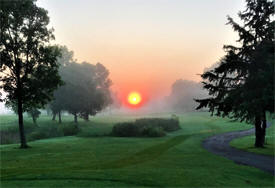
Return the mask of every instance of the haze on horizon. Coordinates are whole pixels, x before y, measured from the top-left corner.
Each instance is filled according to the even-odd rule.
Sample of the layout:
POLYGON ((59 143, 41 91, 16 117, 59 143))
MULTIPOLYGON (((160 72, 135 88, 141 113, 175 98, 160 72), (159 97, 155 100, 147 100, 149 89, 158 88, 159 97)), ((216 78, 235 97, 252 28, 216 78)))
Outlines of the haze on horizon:
POLYGON ((240 9, 241 11, 244 7, 244 1, 236 0, 227 1, 213 0, 208 1, 166 0, 110 0, 106 1, 98 0, 82 0, 78 1, 68 0, 38 0, 38 5, 48 10, 50 18, 50 25, 54 27, 56 40, 53 42, 62 45, 66 45, 70 50, 74 51, 74 55, 79 62, 86 61, 93 64, 100 62, 109 69, 111 78, 113 82, 113 90, 119 93, 120 95, 125 96, 131 91, 137 91, 150 98, 162 97, 170 93, 171 87, 176 80, 181 79, 200 81, 200 74, 203 70, 219 60, 224 54, 222 48, 224 44, 235 43, 236 37, 230 26, 225 26, 227 21, 226 16, 231 15, 234 19, 240 9))

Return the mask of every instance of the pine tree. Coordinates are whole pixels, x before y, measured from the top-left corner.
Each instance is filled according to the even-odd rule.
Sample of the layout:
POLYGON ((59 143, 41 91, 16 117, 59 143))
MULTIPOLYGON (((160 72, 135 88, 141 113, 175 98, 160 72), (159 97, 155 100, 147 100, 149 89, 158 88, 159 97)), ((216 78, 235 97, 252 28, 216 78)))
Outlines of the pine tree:
POLYGON ((224 46, 226 54, 219 63, 219 66, 202 74, 204 88, 208 90, 210 97, 205 99, 195 99, 200 103, 197 109, 208 107, 211 113, 216 115, 240 120, 255 124, 255 132, 256 138, 255 143, 255 147, 264 147, 266 123, 266 112, 274 113, 274 85, 273 81, 274 75, 274 20, 271 19, 274 14, 274 6, 273 1, 265 0, 246 0, 246 9, 238 15, 243 24, 241 25, 237 23, 230 17, 228 17, 228 24, 232 26, 234 31, 238 33, 239 37, 237 46, 229 45, 224 46))

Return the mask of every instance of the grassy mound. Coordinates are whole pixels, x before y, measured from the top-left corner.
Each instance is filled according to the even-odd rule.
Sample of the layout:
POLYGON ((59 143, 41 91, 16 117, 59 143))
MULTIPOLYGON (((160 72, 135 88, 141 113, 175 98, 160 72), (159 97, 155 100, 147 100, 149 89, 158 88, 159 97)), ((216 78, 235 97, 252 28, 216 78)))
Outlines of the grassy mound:
POLYGON ((115 124, 112 130, 112 135, 122 137, 161 137, 166 135, 165 131, 166 132, 176 131, 176 130, 180 129, 179 122, 179 120, 174 118, 169 119, 159 118, 141 118, 143 119, 138 119, 134 122, 129 122, 119 123, 115 124))

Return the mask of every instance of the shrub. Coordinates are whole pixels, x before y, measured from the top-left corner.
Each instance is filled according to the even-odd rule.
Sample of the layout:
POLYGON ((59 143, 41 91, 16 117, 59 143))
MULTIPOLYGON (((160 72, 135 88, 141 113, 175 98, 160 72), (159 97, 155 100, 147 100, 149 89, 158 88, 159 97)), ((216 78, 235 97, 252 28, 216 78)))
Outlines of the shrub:
POLYGON ((116 136, 125 137, 158 137, 165 136, 165 131, 169 132, 178 130, 180 128, 178 119, 172 119, 152 118, 145 118, 141 119, 138 119, 134 122, 117 123, 113 128, 112 133, 112 135, 116 136))
POLYGON ((59 137, 64 135, 62 130, 58 127, 53 125, 49 125, 49 126, 38 127, 36 130, 28 134, 27 133, 27 138, 30 142, 31 141, 42 139, 48 138, 59 137))
POLYGON ((80 131, 79 130, 78 126, 74 123, 70 124, 69 124, 62 126, 62 128, 64 136, 69 136, 78 135, 76 134, 80 131))
POLYGON ((28 135, 28 140, 30 141, 42 139, 48 138, 48 135, 44 132, 40 131, 37 131, 33 132, 28 135))
POLYGON ((131 122, 127 122, 123 123, 118 123, 114 125, 112 132, 113 135, 123 137, 131 137, 140 136, 140 132, 139 127, 135 124, 131 122))
POLYGON ((179 120, 177 119, 172 119, 154 118, 143 118, 141 119, 137 119, 136 122, 139 126, 147 126, 158 127, 162 127, 163 130, 168 132, 175 131, 179 129, 180 129, 179 122, 179 120))
POLYGON ((18 131, 0 131, 0 144, 9 144, 18 143, 19 141, 19 135, 18 131))
POLYGON ((108 126, 100 126, 95 125, 91 126, 87 126, 83 127, 85 126, 80 127, 79 134, 78 132, 77 136, 82 137, 94 137, 105 136, 109 136, 112 130, 112 127, 108 126))
POLYGON ((166 135, 166 134, 163 129, 162 127, 155 127, 147 126, 149 127, 144 127, 142 131, 142 135, 144 136, 153 137, 161 137, 166 135))

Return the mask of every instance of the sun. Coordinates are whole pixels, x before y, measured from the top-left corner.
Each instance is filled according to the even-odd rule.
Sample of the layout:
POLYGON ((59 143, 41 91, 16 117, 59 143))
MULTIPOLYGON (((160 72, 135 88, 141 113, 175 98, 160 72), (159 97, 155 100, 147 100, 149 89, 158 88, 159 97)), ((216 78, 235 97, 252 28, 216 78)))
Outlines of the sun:
POLYGON ((130 94, 129 92, 128 99, 129 104, 134 105, 138 105, 141 101, 142 100, 141 95, 137 92, 131 92, 130 94))

